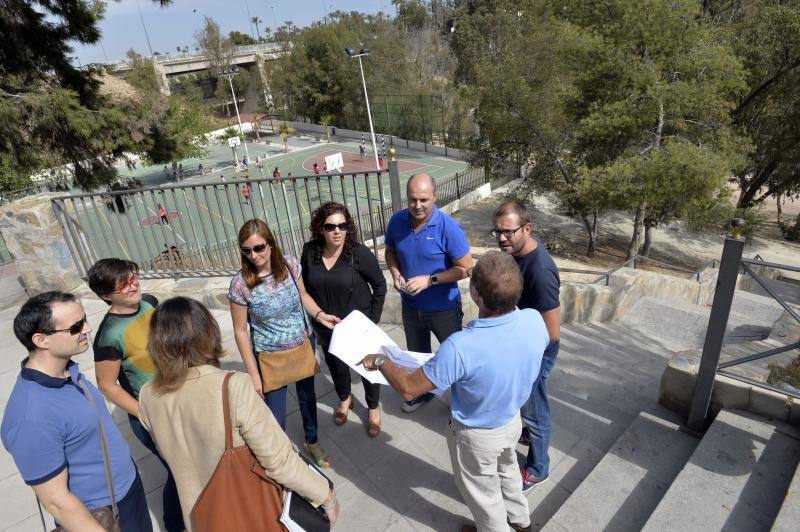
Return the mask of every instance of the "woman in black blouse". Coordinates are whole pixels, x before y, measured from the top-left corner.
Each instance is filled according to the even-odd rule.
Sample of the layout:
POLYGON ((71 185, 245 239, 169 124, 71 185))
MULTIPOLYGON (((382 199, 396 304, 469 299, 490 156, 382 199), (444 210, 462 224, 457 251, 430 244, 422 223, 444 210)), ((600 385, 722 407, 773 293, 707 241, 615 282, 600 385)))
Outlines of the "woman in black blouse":
MULTIPOLYGON (((327 202, 313 212, 310 227, 311 239, 304 247, 301 259, 303 281, 308 292, 324 312, 344 319, 352 310, 359 310, 374 322, 379 322, 387 289, 387 285, 376 258, 368 248, 357 240, 355 224, 346 207, 337 202, 327 202)), ((339 426, 347 421, 348 410, 353 409, 350 369, 347 364, 328 352, 332 331, 324 327, 318 327, 314 320, 317 337, 323 349, 340 403, 334 414, 334 422, 339 426)), ((375 438, 381 431, 379 403, 380 385, 371 383, 362 377, 368 409, 368 435, 375 438)))

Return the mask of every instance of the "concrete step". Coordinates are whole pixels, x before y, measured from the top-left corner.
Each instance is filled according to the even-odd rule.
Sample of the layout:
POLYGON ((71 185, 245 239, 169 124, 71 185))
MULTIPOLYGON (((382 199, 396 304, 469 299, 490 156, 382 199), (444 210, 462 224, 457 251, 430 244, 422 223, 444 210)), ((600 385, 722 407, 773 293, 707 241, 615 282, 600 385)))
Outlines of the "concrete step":
POLYGON ((596 323, 585 324, 571 323, 562 326, 561 346, 558 359, 550 379, 549 394, 553 418, 577 435, 604 452, 614 443, 644 408, 657 405, 659 385, 667 360, 660 354, 652 353, 646 345, 630 341, 627 331, 617 331, 596 323))
POLYGON ((776 519, 771 530, 773 532, 795 532, 800 524, 800 466, 798 466, 786 494, 776 519))
MULTIPOLYGON (((766 280, 767 286, 783 300, 788 303, 793 305, 800 306, 800 281, 788 278, 784 278, 780 280, 766 280)), ((759 284, 754 284, 751 293, 769 297, 766 291, 759 284)))
POLYGON ((800 435, 796 428, 744 412, 723 410, 719 414, 642 529, 646 531, 679 530, 739 530, 751 532, 769 530, 775 520, 792 477, 800 461, 800 435))
MULTIPOLYGON (((675 351, 703 347, 711 308, 680 302, 646 297, 639 300, 626 315, 622 322, 652 337, 665 340, 675 351)), ((734 307, 728 320, 725 343, 734 343, 761 340, 767 337, 782 313, 773 309, 751 314, 738 313, 734 307)), ((755 308, 753 298, 762 296, 736 294, 739 300, 749 303, 744 308, 755 308)))
POLYGON ((626 531, 638 531, 647 521, 653 511, 698 444, 697 439, 679 430, 679 420, 676 415, 664 409, 655 409, 657 413, 641 412, 628 428, 617 440, 598 464, 542 529, 551 532, 579 532, 601 530, 626 531))

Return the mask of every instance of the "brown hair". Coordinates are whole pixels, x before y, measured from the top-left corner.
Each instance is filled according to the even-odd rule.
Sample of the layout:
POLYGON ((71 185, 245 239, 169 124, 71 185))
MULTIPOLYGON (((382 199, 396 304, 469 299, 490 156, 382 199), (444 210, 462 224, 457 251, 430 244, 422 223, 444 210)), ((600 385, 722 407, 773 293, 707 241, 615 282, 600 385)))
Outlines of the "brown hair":
MULTIPOLYGON (((255 234, 261 236, 271 248, 270 262, 271 268, 276 284, 283 282, 288 277, 288 270, 280 247, 268 225, 260 219, 252 219, 245 222, 240 229, 238 233, 238 242, 241 247, 245 241, 255 234)), ((255 267, 248 257, 241 253, 241 269, 244 280, 248 288, 252 290, 258 283, 258 273, 255 267)))
POLYGON ((342 214, 347 225, 347 231, 342 252, 345 258, 349 260, 358 245, 357 229, 353 219, 348 210, 343 204, 336 202, 325 202, 312 212, 309 228, 311 237, 311 241, 314 251, 314 262, 318 264, 321 259, 321 253, 324 246, 324 231, 323 226, 326 219, 330 216, 338 213, 342 214))
POLYGON ((488 309, 498 314, 505 314, 511 312, 516 306, 522 293, 523 285, 522 275, 514 259, 508 254, 495 250, 491 250, 483 255, 478 261, 472 271, 472 283, 488 309))
POLYGON ((139 268, 136 263, 128 260, 116 258, 105 258, 99 260, 88 269, 86 279, 89 286, 92 291, 105 302, 110 305, 111 303, 103 298, 114 292, 119 285, 128 281, 130 275, 139 273, 139 268))
POLYGON ((493 216, 493 220, 505 215, 511 214, 515 214, 518 216, 520 225, 526 225, 531 223, 532 219, 530 213, 526 207, 516 200, 509 200, 504 202, 498 207, 493 216))
POLYGON ((156 368, 153 385, 157 393, 162 394, 177 390, 183 384, 189 368, 205 365, 219 366, 218 359, 224 355, 221 343, 221 334, 218 324, 206 307, 194 299, 183 297, 175 297, 165 301, 157 307, 150 319, 150 330, 148 340, 148 348, 156 368))

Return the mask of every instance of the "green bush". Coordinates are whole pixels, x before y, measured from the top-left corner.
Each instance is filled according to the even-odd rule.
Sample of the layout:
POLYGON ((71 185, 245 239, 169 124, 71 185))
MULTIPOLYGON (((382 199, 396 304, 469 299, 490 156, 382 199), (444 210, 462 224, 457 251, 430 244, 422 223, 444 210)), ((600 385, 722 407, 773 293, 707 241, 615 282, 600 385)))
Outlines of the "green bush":
POLYGON ((795 219, 793 223, 781 223, 780 228, 784 238, 789 241, 800 241, 800 214, 795 219))

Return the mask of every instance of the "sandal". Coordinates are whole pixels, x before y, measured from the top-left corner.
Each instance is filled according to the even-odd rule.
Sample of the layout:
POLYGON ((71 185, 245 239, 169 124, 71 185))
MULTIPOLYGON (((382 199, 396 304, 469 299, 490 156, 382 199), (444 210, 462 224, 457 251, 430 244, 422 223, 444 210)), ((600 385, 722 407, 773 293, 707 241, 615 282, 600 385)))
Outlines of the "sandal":
POLYGON ((354 410, 354 400, 351 394, 349 398, 350 402, 348 409, 343 413, 337 410, 334 411, 334 423, 339 426, 343 425, 347 420, 349 410, 354 410))
POLYGON ((376 423, 368 419, 368 430, 367 430, 369 437, 374 438, 380 434, 381 430, 381 425, 382 425, 380 420, 376 423))
POLYGON ((331 464, 331 459, 327 452, 318 443, 313 446, 307 443, 304 443, 304 449, 311 457, 317 467, 324 468, 328 468, 331 464))

